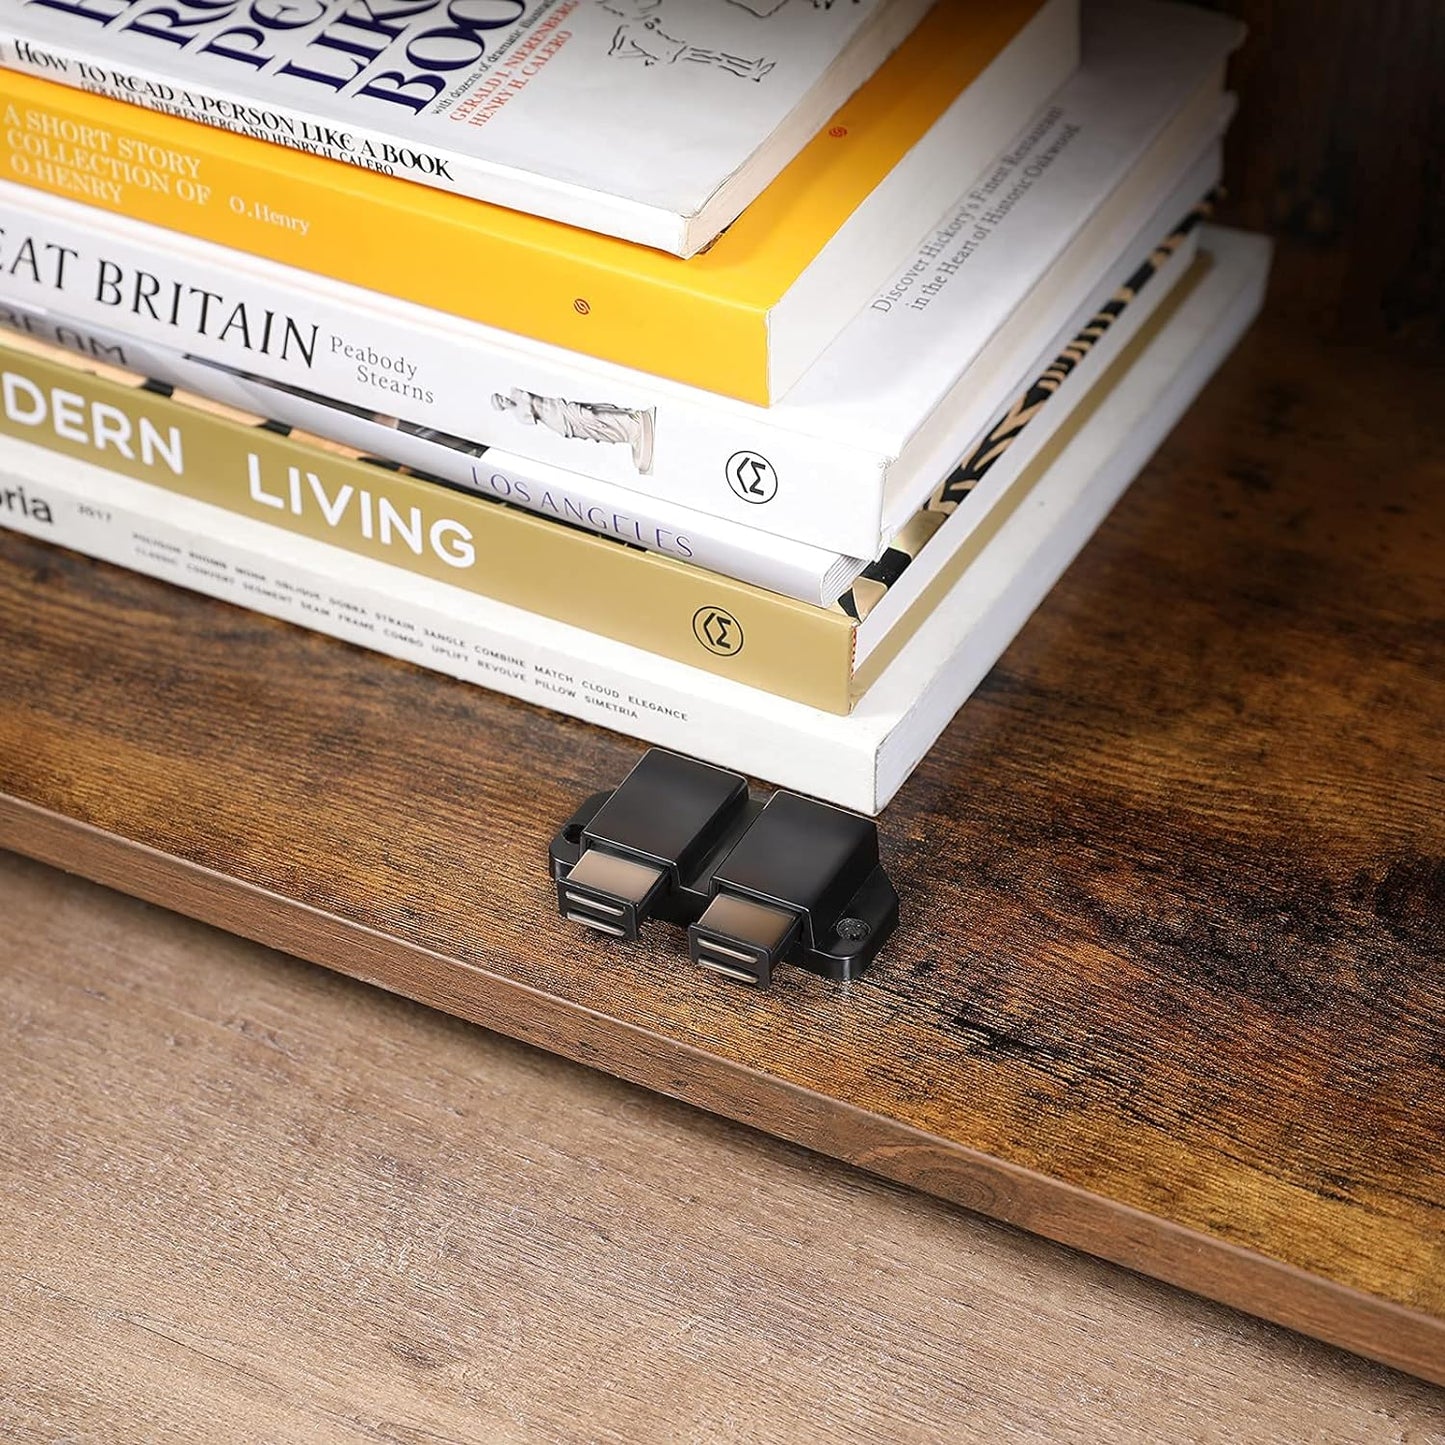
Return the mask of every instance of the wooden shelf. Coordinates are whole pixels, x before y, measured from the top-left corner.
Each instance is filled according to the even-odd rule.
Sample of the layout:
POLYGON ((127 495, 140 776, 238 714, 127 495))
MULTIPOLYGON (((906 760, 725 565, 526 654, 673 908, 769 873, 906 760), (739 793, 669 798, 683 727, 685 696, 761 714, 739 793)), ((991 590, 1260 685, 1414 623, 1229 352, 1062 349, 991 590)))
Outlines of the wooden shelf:
POLYGON ((637 949, 608 949, 557 920, 545 867, 546 841, 583 794, 622 778, 641 749, 625 739, 11 535, 0 535, 0 843, 909 1184, 1445 1383, 1445 877, 1441 821, 1445 814, 1445 493, 1437 485, 1445 422, 1411 366, 1375 352, 1326 348, 1267 321, 1250 337, 881 821, 886 856, 903 895, 905 925, 866 980, 840 988, 792 970, 762 995, 693 972, 670 932, 637 949))

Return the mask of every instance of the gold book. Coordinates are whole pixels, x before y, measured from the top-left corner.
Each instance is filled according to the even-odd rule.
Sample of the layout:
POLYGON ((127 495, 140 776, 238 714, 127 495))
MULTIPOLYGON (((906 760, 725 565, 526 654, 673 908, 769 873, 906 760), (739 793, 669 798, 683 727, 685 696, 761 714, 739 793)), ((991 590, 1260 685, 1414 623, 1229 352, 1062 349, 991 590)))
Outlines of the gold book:
POLYGON ((0 340, 0 432, 240 514, 834 713, 847 713, 852 697, 853 620, 837 611, 825 610, 433 481, 391 469, 346 447, 310 435, 274 429, 267 419, 150 382, 144 377, 17 334, 0 340))

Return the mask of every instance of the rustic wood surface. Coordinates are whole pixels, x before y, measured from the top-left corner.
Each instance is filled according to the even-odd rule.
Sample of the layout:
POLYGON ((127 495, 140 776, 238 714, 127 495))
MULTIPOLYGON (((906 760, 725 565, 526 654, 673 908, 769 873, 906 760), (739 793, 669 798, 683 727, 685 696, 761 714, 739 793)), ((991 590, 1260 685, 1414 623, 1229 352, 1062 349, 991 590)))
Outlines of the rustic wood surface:
POLYGON ((1231 64, 1230 85, 1240 96, 1240 110, 1226 142, 1227 221, 1276 235, 1287 253, 1273 297, 1276 314, 1292 316, 1315 336, 1390 343, 1425 356, 1445 350, 1445 186, 1440 183, 1439 158, 1445 147, 1445 5, 1427 0, 1202 0, 1245 21, 1250 36, 1231 64))
POLYGON ((669 931, 634 949, 610 949, 556 919, 543 861, 547 838, 583 794, 621 778, 640 749, 616 736, 13 536, 0 549, 0 842, 944 1197, 1445 1382, 1445 669, 1445 499, 1441 408, 1418 370, 1371 352, 1325 348, 1271 323, 1252 334, 882 820, 883 849, 903 896, 906 926, 865 981, 843 989, 791 970, 765 995, 694 974, 669 931))
POLYGON ((276 1442, 845 1441, 1282 1442, 1445 1442, 1445 1392, 1004 1227, 10 854, 0 858, 0 1440, 276 1442))

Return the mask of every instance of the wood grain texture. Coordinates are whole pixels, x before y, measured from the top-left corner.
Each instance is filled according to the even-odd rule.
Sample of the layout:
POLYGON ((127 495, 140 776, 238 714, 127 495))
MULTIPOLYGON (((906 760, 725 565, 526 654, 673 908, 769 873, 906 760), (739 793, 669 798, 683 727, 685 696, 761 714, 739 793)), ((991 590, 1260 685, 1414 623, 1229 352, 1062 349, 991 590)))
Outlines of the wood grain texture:
POLYGON ((547 838, 583 794, 622 777, 640 749, 612 735, 15 537, 0 547, 0 842, 897 1179, 1429 1377, 1445 1381, 1445 869, 1440 836, 1445 803, 1445 499, 1441 416, 1417 369, 1373 352, 1326 348, 1270 323, 1250 337, 883 819, 884 853, 903 894, 906 926, 865 981, 843 989, 793 971, 762 996, 693 974, 672 933, 618 952, 560 924, 543 867, 547 838))
POLYGON ((428 1442, 1011 1441, 1397 1445, 1445 1441, 1444 1392, 478 1030, 29 862, 0 856, 0 1439, 173 1442, 428 1442))
POLYGON ((1244 20, 1250 35, 1231 65, 1230 83, 1240 96, 1240 110, 1226 142, 1227 220, 1277 236, 1288 263, 1278 270, 1273 305, 1323 337, 1390 342, 1428 356, 1445 353, 1445 193, 1439 161, 1445 147, 1445 7, 1431 0, 1206 0, 1209 5, 1244 20))

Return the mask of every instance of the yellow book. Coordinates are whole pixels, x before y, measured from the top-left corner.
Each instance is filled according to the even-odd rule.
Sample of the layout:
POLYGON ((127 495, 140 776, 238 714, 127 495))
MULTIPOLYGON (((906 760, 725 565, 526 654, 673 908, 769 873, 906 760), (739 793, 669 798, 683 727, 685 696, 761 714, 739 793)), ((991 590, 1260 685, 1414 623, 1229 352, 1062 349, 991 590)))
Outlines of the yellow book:
MULTIPOLYGON (((933 11, 707 252, 687 259, 8 70, 0 72, 0 176, 275 262, 394 296, 525 338, 765 405, 788 388, 859 309, 905 251, 1020 129, 1078 62, 1077 0, 940 0, 933 11)), ((21 63, 14 42, 0 37, 0 59, 21 63)))

